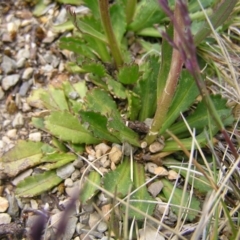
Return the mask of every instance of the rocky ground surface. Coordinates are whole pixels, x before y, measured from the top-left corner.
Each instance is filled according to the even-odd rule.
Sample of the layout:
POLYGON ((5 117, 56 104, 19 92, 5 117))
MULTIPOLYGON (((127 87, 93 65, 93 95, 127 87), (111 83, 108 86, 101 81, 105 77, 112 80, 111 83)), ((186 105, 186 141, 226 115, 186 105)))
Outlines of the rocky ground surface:
MULTIPOLYGON (((31 117, 38 111, 27 102, 27 98, 35 88, 46 88, 48 84, 69 79, 69 81, 78 81, 80 77, 75 75, 71 76, 65 69, 65 63, 71 56, 71 52, 61 51, 58 47, 58 39, 63 35, 71 35, 70 31, 57 32, 53 30, 55 25, 63 23, 67 20, 66 8, 51 0, 44 9, 37 11, 26 1, 18 0, 14 1, 0 1, 1 10, 0 35, 0 150, 1 156, 15 145, 18 140, 44 141, 49 142, 49 135, 34 128, 31 124, 31 117)), ((28 176, 36 173, 36 169, 30 169, 12 179, 0 180, 0 239, 28 239, 29 230, 39 213, 44 214, 46 209, 48 216, 47 230, 43 239, 54 239, 54 233, 56 226, 64 211, 64 207, 75 191, 75 186, 79 186, 81 177, 88 165, 80 157, 72 163, 58 170, 58 174, 63 178, 63 183, 52 191, 31 199, 20 199, 15 196, 14 189, 18 182, 28 176)), ((76 207, 68 221, 64 239, 102 239, 114 239, 114 236, 110 237, 107 218, 103 219, 92 204, 82 205, 76 201, 76 207)), ((112 162, 117 161, 112 155, 102 156, 108 151, 119 149, 119 155, 114 157, 119 159, 123 153, 120 146, 108 146, 104 144, 86 149, 85 157, 92 161, 97 158, 102 157, 96 165, 103 172, 115 167, 112 162)), ((97 205, 104 215, 112 206, 108 198, 101 193, 96 200, 97 205)), ((160 205, 156 210, 156 215, 166 214, 166 223, 171 226, 176 222, 176 216, 160 205)), ((144 231, 139 231, 141 240, 144 234, 149 234, 147 239, 165 239, 159 235, 155 238, 157 233, 147 226, 144 231)), ((156 182, 148 188, 154 197, 162 188, 161 182, 156 182)), ((146 171, 150 176, 155 173, 157 165, 149 162, 146 166, 146 171)), ((178 178, 175 172, 171 172, 169 178, 178 178)), ((168 175, 167 171, 157 169, 168 175)))

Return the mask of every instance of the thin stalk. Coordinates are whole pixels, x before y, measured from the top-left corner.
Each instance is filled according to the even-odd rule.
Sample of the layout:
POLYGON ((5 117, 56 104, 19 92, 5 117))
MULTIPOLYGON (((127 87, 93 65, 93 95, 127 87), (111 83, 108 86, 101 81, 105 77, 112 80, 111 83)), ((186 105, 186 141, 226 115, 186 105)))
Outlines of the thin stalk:
POLYGON ((109 10, 109 5, 108 0, 99 0, 99 7, 101 18, 102 23, 105 33, 107 37, 109 47, 113 57, 117 68, 120 68, 123 64, 123 59, 115 36, 113 30, 110 17, 109 10))
MULTIPOLYGON (((171 64, 170 69, 166 83, 165 88, 160 91, 162 92, 158 92, 159 96, 157 104, 157 107, 153 121, 148 134, 147 135, 144 141, 148 142, 147 143, 147 144, 151 144, 156 138, 163 123, 164 123, 167 113, 172 101, 173 97, 175 93, 178 81, 182 68, 184 62, 182 58, 181 54, 178 50, 174 48, 172 54, 171 64)), ((182 18, 178 3, 177 5, 176 3, 174 13, 174 17, 178 23, 180 27, 184 28, 183 22, 183 18, 182 18)), ((176 43, 180 42, 180 38, 178 32, 174 25, 174 42, 176 43)))
POLYGON ((137 0, 127 0, 126 7, 126 20, 128 26, 132 21, 135 11, 137 3, 137 0))

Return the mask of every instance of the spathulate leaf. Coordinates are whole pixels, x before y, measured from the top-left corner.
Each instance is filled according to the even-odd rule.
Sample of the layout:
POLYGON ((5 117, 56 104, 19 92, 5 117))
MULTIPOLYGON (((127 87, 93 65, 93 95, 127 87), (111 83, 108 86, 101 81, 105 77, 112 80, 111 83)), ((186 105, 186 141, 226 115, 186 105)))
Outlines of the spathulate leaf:
MULTIPOLYGON (((133 167, 133 173, 134 189, 138 189, 139 187, 139 190, 130 197, 130 205, 151 216, 156 205, 152 203, 148 203, 148 201, 154 201, 154 200, 150 195, 147 190, 146 186, 144 186, 145 180, 145 173, 144 168, 142 164, 136 163, 134 160, 133 167)), ((131 209, 129 209, 129 213, 128 213, 130 218, 134 218, 137 220, 141 220, 145 219, 145 216, 131 209)))
POLYGON ((67 100, 66 102, 66 98, 63 90, 62 89, 58 89, 54 87, 51 84, 48 88, 48 93, 49 91, 51 101, 56 103, 57 109, 64 111, 65 110, 69 110, 67 100))
POLYGON ((143 66, 144 68, 144 73, 141 79, 139 80, 138 84, 137 92, 140 97, 142 103, 141 112, 140 110, 139 121, 143 121, 147 118, 152 118, 156 109, 157 95, 157 79, 159 68, 159 57, 157 56, 149 56, 148 58, 148 62, 143 66))
POLYGON ((109 119, 108 124, 107 126, 110 133, 115 136, 123 142, 127 142, 135 146, 138 146, 139 148, 140 144, 138 134, 129 128, 122 122, 121 118, 114 116, 113 118, 109 119))
POLYGON ((173 124, 175 120, 179 117, 180 113, 185 111, 192 105, 196 98, 199 93, 198 88, 192 76, 186 71, 182 71, 179 81, 179 85, 178 86, 172 103, 170 107, 165 121, 162 126, 160 133, 162 133, 173 124))
POLYGON ((111 134, 109 132, 107 128, 107 118, 99 113, 91 112, 81 112, 80 115, 82 119, 82 121, 87 123, 88 125, 89 123, 89 128, 94 136, 102 140, 103 140, 115 143, 120 143, 119 139, 114 136, 111 134))
POLYGON ((124 66, 119 70, 118 77, 117 77, 120 82, 124 84, 132 84, 136 83, 139 78, 140 74, 139 70, 139 66, 136 64, 132 64, 130 65, 126 65, 124 66))
POLYGON ((80 198, 80 199, 82 203, 86 203, 89 200, 98 192, 98 188, 92 184, 90 183, 92 182, 97 185, 100 186, 101 181, 101 177, 100 174, 94 171, 91 171, 89 175, 85 181, 85 182, 81 191, 80 198), (88 181, 89 180, 91 181, 88 181))
POLYGON ((182 189, 176 188, 174 188, 173 184, 168 181, 169 180, 162 179, 164 186, 162 190, 164 195, 167 199, 170 199, 171 196, 171 200, 171 204, 176 205, 178 206, 171 206, 171 207, 176 214, 179 214, 180 210, 180 209, 182 206, 182 216, 178 216, 180 217, 184 217, 186 216, 189 221, 192 221, 197 217, 200 210, 200 201, 194 196, 190 196, 189 192, 185 192, 185 194, 182 189), (185 197, 183 201, 182 200, 182 196, 185 195, 185 197), (184 205, 180 206, 181 200, 184 205), (172 198, 171 195, 173 191, 173 195, 172 198), (190 205, 189 203, 190 200, 190 205))
POLYGON ((87 103, 88 109, 96 112, 100 112, 103 115, 107 116, 113 114, 118 114, 117 107, 116 103, 113 100, 107 92, 99 89, 94 89, 88 93, 85 99, 87 103))
POLYGON ((22 171, 28 168, 33 167, 41 163, 41 159, 43 155, 42 147, 47 144, 40 142, 23 141, 21 139, 16 145, 16 146, 6 153, 1 159, 1 160, 3 167, 3 172, 9 177, 13 177, 15 176, 22 171))
POLYGON ((134 17, 134 21, 130 24, 129 28, 134 31, 136 31, 136 32, 148 27, 152 27, 152 25, 160 22, 161 20, 165 15, 161 9, 159 4, 158 1, 154 0, 142 0, 137 6, 136 12, 134 17))
MULTIPOLYGON (((202 131, 205 127, 209 125, 209 122, 213 123, 214 125, 214 121, 211 120, 211 117, 204 102, 203 101, 198 104, 196 109, 193 114, 192 114, 185 118, 187 122, 191 129, 194 128, 198 131, 202 131), (210 121, 209 120, 210 117, 210 121)), ((212 95, 211 98, 220 118, 222 119, 224 125, 229 124, 234 121, 233 120, 231 111, 231 109, 226 106, 226 99, 224 99, 219 95, 212 95)), ((169 129, 173 134, 177 135, 188 131, 186 124, 182 121, 181 121, 172 125, 169 129)))
POLYGON ((109 90, 112 95, 114 95, 114 97, 121 99, 126 99, 126 90, 122 84, 113 79, 109 76, 108 76, 106 80, 107 85, 109 90))
POLYGON ((55 186, 62 182, 62 179, 56 175, 56 170, 51 170, 53 171, 47 171, 43 173, 28 177, 22 181, 17 185, 16 192, 15 192, 17 196, 22 197, 33 197, 38 195, 49 190, 55 186))
POLYGON ((68 112, 59 112, 55 111, 57 112, 52 112, 47 118, 46 116, 45 125, 46 129, 53 135, 60 138, 61 140, 65 141, 69 141, 73 143, 81 143, 92 144, 97 143, 100 141, 99 140, 92 136, 81 124, 79 119, 75 116, 68 112))
POLYGON ((55 152, 53 153, 45 154, 42 158, 42 162, 50 162, 48 163, 57 162, 63 160, 72 161, 76 159, 76 155, 75 155, 72 153, 55 152))
POLYGON ((111 21, 113 29, 117 42, 120 47, 122 39, 122 38, 126 30, 126 20, 124 8, 121 3, 122 2, 118 2, 114 4, 110 7, 110 13, 111 21))
POLYGON ((104 189, 105 189, 110 192, 117 195, 117 196, 122 198, 126 196, 127 194, 131 189, 132 184, 133 184, 130 177, 130 162, 129 158, 124 158, 123 162, 118 166, 116 170, 112 171, 111 171, 105 175, 103 179, 103 183, 104 189))
POLYGON ((92 73, 100 77, 102 77, 106 74, 106 70, 104 66, 100 63, 91 61, 92 62, 83 62, 81 66, 84 72, 88 73, 92 73))

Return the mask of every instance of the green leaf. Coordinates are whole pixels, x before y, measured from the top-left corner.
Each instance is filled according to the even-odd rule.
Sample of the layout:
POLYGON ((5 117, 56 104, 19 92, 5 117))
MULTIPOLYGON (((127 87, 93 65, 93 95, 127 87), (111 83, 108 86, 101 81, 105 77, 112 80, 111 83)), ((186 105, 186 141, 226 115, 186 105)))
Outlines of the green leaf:
POLYGON ((100 112, 103 115, 108 116, 113 114, 116 115, 120 115, 117 109, 117 105, 116 104, 112 99, 108 93, 102 90, 98 89, 94 89, 88 93, 85 99, 86 100, 88 109, 96 112, 100 112))
POLYGON ((78 0, 56 0, 59 2, 65 4, 77 5, 81 5, 83 2, 84 1, 78 0))
POLYGON ((33 167, 41 163, 41 159, 43 154, 42 148, 45 144, 41 142, 37 142, 25 141, 20 140, 16 145, 16 146, 6 153, 1 159, 2 164, 3 168, 3 172, 9 177, 14 177, 19 173, 24 170, 28 168, 33 167))
POLYGON ((67 164, 75 160, 76 158, 76 156, 74 154, 70 153, 62 153, 56 152, 52 154, 49 154, 45 155, 42 159, 43 162, 47 162, 47 164, 42 165, 38 168, 45 170, 50 170, 58 168, 67 164))
POLYGON ((132 64, 130 65, 126 65, 124 66, 120 69, 117 77, 120 82, 124 84, 132 84, 136 83, 139 78, 140 74, 139 70, 139 66, 136 64, 132 64))
POLYGON ((161 134, 167 130, 174 122, 179 116, 181 111, 182 112, 183 112, 187 110, 192 105, 199 93, 199 91, 194 79, 187 71, 182 71, 179 81, 179 85, 178 86, 173 100, 168 112, 166 119, 161 128, 160 133, 161 134))
POLYGON ((192 221, 197 217, 200 210, 200 202, 195 196, 191 196, 190 198, 190 194, 187 192, 184 193, 182 189, 177 188, 173 188, 175 187, 167 180, 163 179, 161 181, 163 182, 164 186, 162 190, 164 195, 167 199, 170 199, 170 197, 173 191, 173 195, 171 199, 171 204, 176 205, 178 206, 171 206, 172 210, 178 215, 181 207, 185 207, 183 208, 182 209, 182 214, 181 218, 187 217, 187 220, 192 221), (185 195, 184 199, 182 202, 185 205, 181 206, 178 204, 180 204, 182 199, 183 195, 185 195), (189 205, 189 201, 191 201, 190 203, 189 205))
POLYGON ((125 15, 124 6, 119 2, 116 3, 112 5, 111 6, 109 12, 110 10, 110 16, 113 29, 115 37, 116 37, 117 42, 120 47, 121 43, 121 42, 126 30, 126 19, 125 15))
POLYGON ((98 138, 102 140, 103 140, 115 143, 120 143, 119 139, 114 136, 111 134, 109 132, 107 128, 107 118, 98 113, 92 112, 81 112, 80 115, 82 119, 82 121, 88 123, 89 125, 89 130, 91 130, 93 135, 98 138))
POLYGON ((141 108, 141 100, 139 96, 135 93, 134 92, 129 90, 128 92, 127 90, 127 94, 128 104, 127 109, 128 119, 132 121, 136 120, 138 116, 139 112, 141 108))
MULTIPOLYGON (((205 194, 212 190, 212 188, 209 184, 204 176, 198 175, 193 172, 191 172, 190 170, 189 175, 188 183, 193 186, 194 189, 198 190, 198 192, 205 194)), ((179 168, 175 168, 174 166, 181 166, 182 164, 183 163, 174 159, 170 158, 171 159, 164 159, 162 163, 163 163, 164 166, 171 167, 171 169, 173 169, 178 172, 180 172, 180 173, 185 179, 188 171, 188 169, 184 169, 182 167, 179 171, 179 168)), ((193 170, 193 168, 190 169, 193 170)))
POLYGON ((152 118, 154 114, 156 109, 157 95, 157 79, 159 68, 159 57, 157 56, 149 56, 144 67, 144 73, 141 79, 139 80, 138 85, 137 93, 139 94, 142 104, 141 111, 140 110, 139 121, 143 121, 147 118, 152 118))
POLYGON ((92 62, 94 61, 88 62, 90 61, 86 62, 87 61, 83 62, 81 66, 84 72, 88 73, 92 73, 100 77, 102 77, 106 74, 106 70, 104 66, 101 63, 97 62, 92 62))
POLYGON ((127 142, 135 146, 139 147, 140 145, 138 134, 129 128, 125 126, 120 117, 114 116, 114 117, 109 119, 108 124, 107 126, 110 133, 115 136, 123 142, 127 142))
POLYGON ((101 177, 100 174, 94 171, 91 171, 89 175, 85 182, 80 195, 80 199, 82 203, 85 203, 90 199, 99 191, 98 188, 92 185, 91 182, 95 183, 96 185, 100 185, 101 181, 101 177), (90 181, 87 180, 89 179, 90 181))
POLYGON ((82 55, 87 57, 94 60, 95 56, 92 52, 88 47, 84 41, 83 39, 80 39, 76 37, 63 37, 60 39, 59 46, 62 49, 66 49, 75 53, 79 55, 82 55))
POLYGON ((92 14, 93 15, 95 19, 100 19, 100 15, 98 1, 94 0, 84 0, 84 4, 91 10, 92 14))
POLYGON ((97 21, 92 17, 86 17, 83 19, 77 19, 77 25, 79 28, 83 33, 88 35, 92 37, 98 41, 99 42, 104 43, 102 44, 107 44, 107 40, 104 34, 99 31, 100 30, 98 26, 99 22, 97 23, 97 21))
POLYGON ((122 84, 114 80, 109 76, 108 76, 106 80, 106 81, 108 88, 109 92, 113 95, 114 95, 114 97, 121 99, 126 99, 127 95, 126 97, 126 90, 122 84))
POLYGON ((127 158, 125 157, 122 163, 113 171, 108 172, 104 177, 103 180, 103 185, 106 190, 114 194, 116 193, 118 197, 122 198, 125 197, 130 190, 130 188, 132 184, 132 182, 130 178, 130 163, 129 158, 127 158))
POLYGON ((44 130, 44 120, 45 119, 41 118, 32 117, 31 121, 34 127, 35 127, 39 129, 44 130))
POLYGON ((56 105, 58 110, 63 110, 61 111, 68 110, 69 110, 67 101, 66 100, 64 91, 62 89, 58 89, 54 87, 51 84, 48 88, 48 92, 49 92, 51 98, 51 102, 54 102, 56 105))
MULTIPOLYGON (((189 115, 191 116, 186 117, 186 120, 191 128, 195 128, 197 131, 201 131, 205 128, 204 127, 208 126, 209 122, 214 123, 212 120, 209 120, 210 116, 206 107, 205 103, 203 101, 198 104, 196 109, 193 114, 189 115)), ((219 95, 212 95, 211 98, 220 118, 221 118, 224 124, 226 119, 227 124, 231 123, 231 117, 229 120, 229 116, 231 116, 231 109, 229 109, 226 105, 226 99, 224 99, 219 95)), ((173 134, 178 135, 185 132, 189 132, 184 122, 182 121, 178 122, 171 126, 169 130, 173 133, 173 134)), ((233 117, 232 120, 233 122, 233 117)))
POLYGON ((51 170, 53 171, 48 171, 43 173, 28 177, 19 183, 17 186, 15 193, 18 197, 33 197, 38 195, 49 190, 63 181, 62 180, 61 178, 57 176, 55 170, 51 170))
POLYGON ((47 117, 46 118, 45 123, 45 127, 47 128, 50 133, 64 141, 69 141, 73 143, 81 143, 92 144, 97 143, 100 141, 99 140, 93 137, 81 124, 78 118, 70 113, 66 112, 59 112, 55 111, 57 112, 53 112, 47 117))
MULTIPOLYGON (((146 186, 142 186, 145 182, 145 173, 144 168, 142 164, 136 163, 134 160, 133 165, 133 171, 134 189, 136 189, 140 187, 140 189, 130 197, 130 202, 128 203, 132 206, 149 215, 152 215, 155 207, 155 204, 146 202, 149 201, 154 201, 154 200, 149 194, 147 190, 146 186)), ((134 218, 137 220, 144 220, 145 216, 131 209, 129 209, 129 213, 128 213, 130 218, 134 218)))
POLYGON ((80 81, 82 82, 78 82, 74 84, 73 85, 73 86, 76 91, 82 99, 85 97, 88 91, 88 89, 86 85, 86 82, 84 81, 80 81))
POLYGON ((153 24, 160 23, 160 22, 164 17, 165 15, 161 9, 159 4, 158 1, 154 0, 142 0, 137 6, 133 22, 130 24, 129 29, 133 31, 137 32, 143 29, 148 27, 152 27, 153 24))

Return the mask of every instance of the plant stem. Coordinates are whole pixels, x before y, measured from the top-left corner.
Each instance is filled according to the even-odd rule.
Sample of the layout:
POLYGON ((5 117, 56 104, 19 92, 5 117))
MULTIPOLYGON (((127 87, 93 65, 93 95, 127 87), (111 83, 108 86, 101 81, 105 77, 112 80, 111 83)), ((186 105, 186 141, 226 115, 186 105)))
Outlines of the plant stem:
POLYGON ((118 44, 115 36, 113 30, 110 17, 109 10, 109 5, 108 0, 99 0, 99 7, 101 18, 102 24, 106 35, 108 40, 108 44, 113 57, 117 68, 120 68, 123 64, 123 60, 118 44))
MULTIPOLYGON (((172 101, 177 85, 178 81, 182 68, 183 64, 183 60, 181 56, 181 54, 178 50, 174 48, 172 54, 171 64, 166 83, 165 88, 160 91, 162 92, 158 92, 159 96, 157 104, 157 109, 151 126, 149 132, 144 141, 146 141, 148 145, 152 143, 156 138, 163 123, 164 123, 167 113, 172 101)), ((174 16, 179 25, 177 26, 184 28, 184 27, 178 4, 175 4, 174 16)), ((174 43, 178 43, 180 40, 178 32, 174 25, 174 43)))
POLYGON ((128 26, 131 22, 133 18, 133 16, 135 12, 137 1, 138 0, 127 0, 126 7, 126 21, 128 26))

